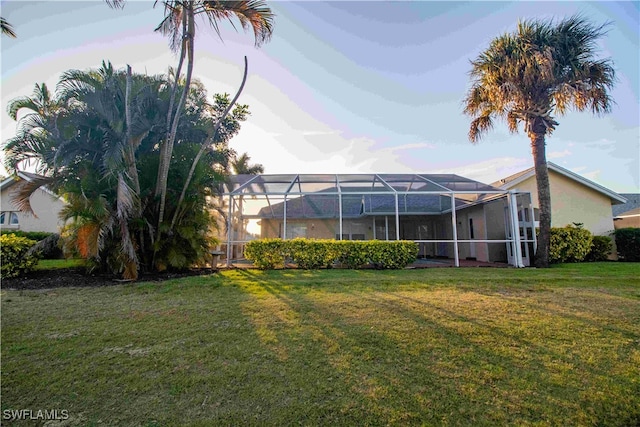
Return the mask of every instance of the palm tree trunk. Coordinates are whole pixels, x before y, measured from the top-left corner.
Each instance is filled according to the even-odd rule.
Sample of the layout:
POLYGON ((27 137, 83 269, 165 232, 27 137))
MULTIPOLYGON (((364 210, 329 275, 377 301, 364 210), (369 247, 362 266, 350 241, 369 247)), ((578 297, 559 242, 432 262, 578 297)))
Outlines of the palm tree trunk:
MULTIPOLYGON (((173 84, 171 88, 168 111, 167 110, 166 129, 166 137, 160 148, 160 154, 155 192, 155 197, 158 198, 166 189, 163 183, 167 183, 161 179, 164 175, 166 149, 169 142, 168 138, 171 133, 172 125, 174 118, 174 105, 183 65, 187 50, 188 38, 182 37, 180 53, 178 65, 175 71, 173 84)), ((182 21, 182 31, 185 35, 187 31, 187 23, 186 14, 183 14, 182 21)))
POLYGON ((194 39, 195 27, 193 7, 186 4, 191 2, 185 2, 184 8, 187 15, 187 25, 185 37, 186 39, 187 61, 187 71, 185 79, 185 84, 171 124, 171 128, 165 142, 165 149, 161 156, 161 163, 163 167, 159 169, 159 181, 158 185, 160 189, 160 201, 158 223, 158 233, 160 233, 160 227, 164 219, 164 215, 166 203, 168 172, 169 173, 172 151, 176 136, 178 124, 188 95, 193 70, 194 54, 194 39))
MULTIPOLYGON (((135 155, 136 147, 136 141, 133 140, 131 133, 132 120, 130 102, 131 104, 132 72, 130 65, 127 65, 127 69, 125 95, 125 125, 126 129, 125 134, 127 171, 128 177, 132 184, 137 201, 140 195, 140 187, 135 155)), ((136 206, 134 208, 134 215, 138 216, 140 214, 139 209, 139 204, 136 200, 136 206)))
POLYGON ((178 218, 185 195, 192 179, 200 159, 207 147, 211 144, 215 142, 215 137, 220 127, 239 97, 245 85, 247 76, 248 68, 247 58, 245 55, 244 59, 245 65, 243 77, 241 84, 236 94, 221 116, 218 119, 211 137, 206 140, 202 145, 192 163, 190 170, 186 179, 179 199, 176 206, 172 220, 170 229, 173 229, 178 218))
POLYGON ((551 210, 550 189, 546 155, 545 140, 546 128, 539 119, 528 133, 530 138, 536 178, 539 210, 540 215, 539 222, 539 236, 537 240, 537 248, 535 256, 535 266, 541 268, 549 267, 549 253, 550 239, 551 217, 551 210))

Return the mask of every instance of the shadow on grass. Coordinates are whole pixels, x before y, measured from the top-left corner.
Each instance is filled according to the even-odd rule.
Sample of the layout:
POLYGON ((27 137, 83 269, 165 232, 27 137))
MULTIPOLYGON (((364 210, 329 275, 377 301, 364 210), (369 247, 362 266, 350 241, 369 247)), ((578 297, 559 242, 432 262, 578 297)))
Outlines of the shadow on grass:
MULTIPOLYGON (((278 310, 287 312, 291 323, 284 325, 269 320, 269 311, 259 328, 270 330, 272 350, 291 358, 306 358, 310 353, 323 354, 327 364, 334 368, 346 389, 358 396, 355 400, 377 419, 388 423, 413 422, 457 423, 466 420, 481 423, 505 423, 538 422, 619 425, 638 418, 637 402, 627 391, 637 389, 632 372, 612 377, 611 367, 604 358, 611 354, 606 351, 599 354, 589 341, 593 334, 580 335, 570 330, 591 327, 601 331, 609 328, 563 312, 554 312, 537 303, 523 304, 495 296, 467 295, 475 305, 481 297, 488 308, 500 307, 500 324, 490 325, 492 313, 477 313, 475 318, 447 308, 432 301, 379 291, 362 293, 354 301, 353 294, 362 291, 352 290, 348 298, 328 299, 324 295, 292 290, 266 275, 245 271, 241 275, 278 301, 278 310), (286 352, 287 344, 301 334, 308 334, 314 338, 300 353, 286 352)), ((602 344, 607 336, 606 332, 595 346, 602 344)), ((274 320, 283 316, 271 312, 274 320)), ((461 293, 453 292, 453 299, 461 293)))

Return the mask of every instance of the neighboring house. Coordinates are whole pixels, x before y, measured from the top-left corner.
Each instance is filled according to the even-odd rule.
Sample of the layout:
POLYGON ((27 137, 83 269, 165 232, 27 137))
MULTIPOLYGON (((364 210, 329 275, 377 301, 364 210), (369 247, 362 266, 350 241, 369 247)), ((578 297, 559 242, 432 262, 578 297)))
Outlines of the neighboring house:
MULTIPOLYGON (((614 218, 613 209, 627 202, 625 197, 573 172, 548 161, 549 178, 551 199, 551 227, 562 227, 575 223, 580 223, 595 235, 609 235, 614 229, 614 218)), ((493 186, 507 190, 516 189, 520 191, 527 191, 531 193, 532 203, 535 209, 535 217, 538 221, 538 202, 536 181, 534 167, 510 176, 492 184, 493 186)))
POLYGON ((468 259, 490 262, 508 262, 513 265, 529 265, 534 246, 532 211, 529 193, 503 190, 453 174, 347 174, 343 175, 281 175, 233 176, 224 194, 229 198, 229 218, 233 219, 227 240, 229 258, 241 254, 241 247, 248 240, 247 225, 251 221, 258 228, 257 233, 262 238, 280 237, 286 239, 300 237, 345 240, 412 240, 419 243, 419 258, 441 258, 468 259), (517 223, 521 226, 518 233, 512 224, 517 223))
POLYGON ((640 228, 640 193, 621 193, 620 195, 627 199, 627 202, 623 204, 613 206, 614 225, 615 229, 631 227, 640 228))
POLYGON ((18 172, 17 176, 7 178, 0 183, 0 230, 5 230, 36 231, 45 232, 58 233, 63 223, 59 218, 59 214, 65 205, 64 201, 46 188, 42 187, 35 191, 30 198, 30 203, 34 214, 22 212, 13 204, 14 193, 20 181, 32 181, 39 176, 26 172, 18 172))

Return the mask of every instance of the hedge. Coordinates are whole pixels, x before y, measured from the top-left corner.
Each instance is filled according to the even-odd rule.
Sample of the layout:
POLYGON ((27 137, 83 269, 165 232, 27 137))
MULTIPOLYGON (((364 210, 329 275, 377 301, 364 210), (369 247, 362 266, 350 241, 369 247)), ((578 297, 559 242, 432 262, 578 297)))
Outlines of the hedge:
POLYGON ((613 248, 612 241, 611 237, 605 236, 596 235, 593 236, 592 245, 590 251, 586 257, 585 261, 595 262, 596 261, 606 261, 611 253, 613 248))
POLYGON ((623 228, 615 230, 614 234, 619 258, 624 261, 640 261, 640 228, 628 227, 630 228, 623 228))
POLYGON ((585 229, 580 226, 570 225, 563 227, 555 227, 551 228, 549 256, 550 263, 580 262, 584 260, 591 250, 593 236, 590 231, 585 229))
POLYGON ((418 247, 413 241, 339 241, 323 239, 311 239, 297 238, 292 240, 272 239, 262 239, 249 242, 245 247, 245 257, 261 269, 270 269, 284 267, 285 260, 289 260, 302 269, 331 268, 335 262, 352 269, 369 266, 379 269, 399 269, 405 267, 417 259, 418 247))
POLYGON ((27 255, 28 250, 37 242, 30 239, 12 234, 2 234, 0 237, 0 254, 1 258, 0 273, 3 278, 12 278, 28 272, 32 270, 37 265, 39 254, 36 253, 27 255))
POLYGON ((48 237, 55 233, 46 232, 32 231, 30 232, 18 230, 2 230, 0 233, 2 235, 12 234, 19 237, 24 237, 31 240, 35 240, 37 242, 43 240, 48 237))

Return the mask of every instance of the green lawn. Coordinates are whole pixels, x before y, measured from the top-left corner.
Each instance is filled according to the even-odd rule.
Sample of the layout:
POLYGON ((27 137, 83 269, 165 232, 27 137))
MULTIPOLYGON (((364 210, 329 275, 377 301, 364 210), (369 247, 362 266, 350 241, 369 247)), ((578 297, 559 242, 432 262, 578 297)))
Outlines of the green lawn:
POLYGON ((627 426, 640 424, 640 264, 620 263, 561 265, 547 270, 526 269, 454 268, 394 271, 282 271, 232 270, 213 275, 158 283, 129 284, 103 288, 58 289, 49 291, 2 291, 2 409, 68 410, 68 425, 446 425, 627 426))

